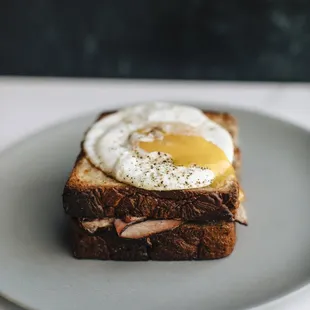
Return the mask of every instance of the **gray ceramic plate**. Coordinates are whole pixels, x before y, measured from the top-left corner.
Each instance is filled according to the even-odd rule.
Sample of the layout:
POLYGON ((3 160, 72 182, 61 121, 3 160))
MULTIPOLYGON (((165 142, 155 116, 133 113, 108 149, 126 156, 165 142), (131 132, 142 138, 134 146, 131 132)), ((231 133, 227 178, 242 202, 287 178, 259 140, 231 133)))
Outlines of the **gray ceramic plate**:
POLYGON ((33 136, 2 153, 0 157, 0 205, 1 209, 0 226, 0 291, 8 298, 26 307, 45 310, 66 309, 142 309, 146 310, 153 309, 244 309, 263 304, 283 296, 309 283, 310 279, 310 255, 309 228, 310 210, 309 201, 310 179, 310 136, 308 132, 281 121, 245 111, 233 111, 240 122, 240 138, 243 155, 243 169, 242 180, 247 197, 247 204, 250 226, 238 228, 238 240, 234 253, 228 258, 215 261, 185 262, 136 262, 84 261, 76 260, 71 257, 67 240, 66 223, 62 208, 61 195, 64 184, 75 159, 83 132, 94 118, 94 115, 73 120, 59 125, 33 136))

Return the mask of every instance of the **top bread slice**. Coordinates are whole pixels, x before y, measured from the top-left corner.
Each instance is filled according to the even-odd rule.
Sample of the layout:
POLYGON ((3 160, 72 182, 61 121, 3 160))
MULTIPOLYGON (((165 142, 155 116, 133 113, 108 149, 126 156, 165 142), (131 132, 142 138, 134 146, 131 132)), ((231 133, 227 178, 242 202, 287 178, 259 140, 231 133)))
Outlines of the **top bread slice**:
MULTIPOLYGON (((63 201, 65 212, 72 217, 92 219, 96 219, 106 217, 111 217, 122 218, 126 216, 145 217, 152 219, 180 219, 188 221, 215 221, 219 220, 234 221, 234 215, 239 205, 239 182, 235 176, 228 177, 224 183, 217 187, 206 187, 194 189, 162 191, 146 190, 122 183, 110 177, 92 165, 87 158, 82 149, 76 161, 73 169, 65 186, 63 194, 63 201)), ((235 147, 234 167, 238 172, 240 165, 240 151, 237 146, 238 132, 238 128, 236 120, 233 116, 227 113, 209 112, 204 112, 208 117, 225 128, 231 135, 234 141, 235 147)), ((104 113, 99 116, 99 120, 109 114, 110 113, 104 113)))

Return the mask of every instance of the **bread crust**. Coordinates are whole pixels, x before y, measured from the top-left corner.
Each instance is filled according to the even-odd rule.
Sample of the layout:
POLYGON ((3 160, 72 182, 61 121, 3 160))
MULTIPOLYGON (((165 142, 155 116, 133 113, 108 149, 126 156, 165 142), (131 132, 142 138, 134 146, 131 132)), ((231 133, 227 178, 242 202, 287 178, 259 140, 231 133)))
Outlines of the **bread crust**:
POLYGON ((172 230, 152 235, 148 238, 136 239, 119 238, 113 226, 98 231, 94 234, 88 233, 79 226, 77 220, 71 220, 71 230, 73 250, 73 256, 80 259, 122 260, 128 261, 153 260, 175 261, 176 260, 200 260, 217 259, 225 257, 231 254, 234 248, 236 241, 236 234, 235 223, 229 222, 220 222, 204 224, 190 223, 186 223, 172 230))

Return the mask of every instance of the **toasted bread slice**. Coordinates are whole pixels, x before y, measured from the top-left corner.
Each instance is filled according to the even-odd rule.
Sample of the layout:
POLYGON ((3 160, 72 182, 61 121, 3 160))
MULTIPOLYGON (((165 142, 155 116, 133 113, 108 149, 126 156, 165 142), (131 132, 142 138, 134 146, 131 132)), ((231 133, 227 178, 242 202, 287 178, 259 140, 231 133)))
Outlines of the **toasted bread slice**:
MULTIPOLYGON (((147 217, 151 219, 173 219, 178 218, 184 220, 220 220, 233 221, 235 212, 239 205, 239 183, 235 176, 228 177, 226 181, 217 188, 207 187, 195 189, 163 191, 153 191, 137 188, 130 185, 119 182, 105 174, 90 163, 83 152, 81 151, 64 189, 63 198, 64 208, 67 214, 73 217, 94 219, 95 218, 112 217, 121 218, 125 216, 147 217)), ((235 158, 234 165, 236 170, 240 165, 240 151, 237 146, 238 130, 237 124, 235 118, 231 115, 227 113, 205 112, 207 116, 228 130, 232 136, 235 143, 235 158)), ((108 113, 104 113, 99 118, 105 117, 108 113)))
POLYGON ((136 239, 132 239, 122 238, 118 236, 113 226, 104 229, 93 234, 88 233, 80 227, 76 220, 71 220, 71 230, 73 242, 73 253, 74 257, 81 259, 123 260, 127 261, 146 260, 163 260, 167 261, 184 260, 197 260, 218 259, 230 255, 234 248, 236 240, 236 234, 235 223, 231 222, 220 222, 204 224, 190 223, 186 223, 172 230, 152 235, 148 238, 136 239))

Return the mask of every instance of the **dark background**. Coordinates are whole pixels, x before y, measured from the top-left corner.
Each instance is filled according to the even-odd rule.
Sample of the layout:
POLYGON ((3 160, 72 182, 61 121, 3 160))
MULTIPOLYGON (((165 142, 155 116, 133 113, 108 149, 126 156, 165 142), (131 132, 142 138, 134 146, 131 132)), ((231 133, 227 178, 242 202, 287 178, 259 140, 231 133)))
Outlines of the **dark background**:
POLYGON ((237 80, 276 81, 310 81, 310 0, 218 0, 206 1, 190 0, 109 0, 95 1, 77 0, 73 1, 47 0, 0 0, 0 75, 13 75, 143 78, 237 80))

